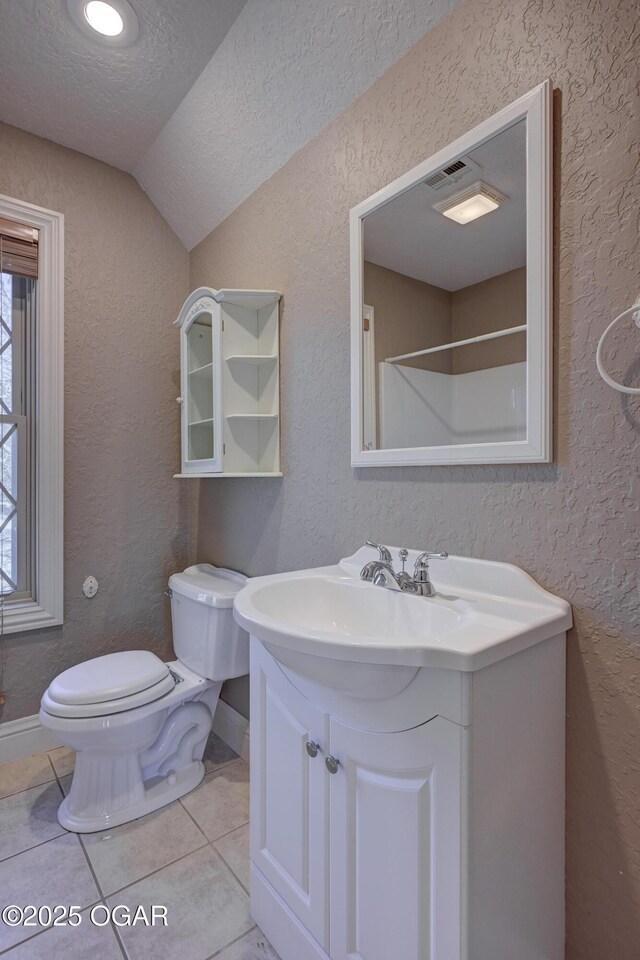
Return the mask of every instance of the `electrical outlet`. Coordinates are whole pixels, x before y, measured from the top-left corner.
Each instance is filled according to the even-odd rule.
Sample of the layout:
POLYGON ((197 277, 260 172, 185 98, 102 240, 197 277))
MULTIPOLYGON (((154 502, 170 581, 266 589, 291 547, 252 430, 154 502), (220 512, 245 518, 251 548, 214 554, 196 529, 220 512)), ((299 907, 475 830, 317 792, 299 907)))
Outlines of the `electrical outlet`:
POLYGON ((84 595, 88 598, 93 598, 97 594, 98 590, 98 582, 95 577, 90 576, 85 579, 83 586, 83 591, 84 595))

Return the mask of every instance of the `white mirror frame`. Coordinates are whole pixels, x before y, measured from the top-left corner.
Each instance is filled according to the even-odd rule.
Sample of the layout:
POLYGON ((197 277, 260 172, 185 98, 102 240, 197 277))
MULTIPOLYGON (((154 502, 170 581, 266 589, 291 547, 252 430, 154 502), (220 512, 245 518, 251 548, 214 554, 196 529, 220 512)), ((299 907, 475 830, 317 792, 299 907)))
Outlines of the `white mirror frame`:
POLYGON ((350 213, 351 252, 351 427, 352 445, 351 462, 354 467, 501 463, 550 462, 552 455, 552 395, 551 391, 552 313, 552 84, 547 80, 352 209, 350 213), (363 400, 363 355, 361 330, 364 305, 363 288, 363 221, 365 217, 426 179, 439 169, 473 150, 524 118, 527 122, 526 151, 527 170, 526 229, 527 271, 526 292, 527 314, 527 440, 410 448, 363 450, 364 405, 363 400))

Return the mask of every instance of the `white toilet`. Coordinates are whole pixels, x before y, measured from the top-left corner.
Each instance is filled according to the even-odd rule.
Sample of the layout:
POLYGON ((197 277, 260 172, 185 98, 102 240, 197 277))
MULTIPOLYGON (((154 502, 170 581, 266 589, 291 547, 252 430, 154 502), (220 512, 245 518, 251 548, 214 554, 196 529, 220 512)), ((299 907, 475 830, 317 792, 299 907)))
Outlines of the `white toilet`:
POLYGON ((166 664, 150 651, 131 651, 106 655, 75 665, 54 679, 42 697, 39 721, 62 743, 78 753, 70 792, 59 807, 58 820, 68 830, 81 833, 98 831, 134 820, 186 794, 201 782, 205 772, 202 758, 223 680, 249 673, 249 637, 233 618, 232 601, 248 579, 239 573, 200 563, 169 579, 174 649, 178 660, 166 664))

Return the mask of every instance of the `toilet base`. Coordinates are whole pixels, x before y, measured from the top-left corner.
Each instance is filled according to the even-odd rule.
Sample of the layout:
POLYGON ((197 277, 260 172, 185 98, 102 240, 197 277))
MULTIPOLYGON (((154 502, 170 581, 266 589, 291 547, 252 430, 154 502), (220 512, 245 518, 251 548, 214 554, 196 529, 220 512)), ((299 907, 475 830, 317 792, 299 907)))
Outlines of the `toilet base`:
POLYGON ((223 681, 210 681, 196 674, 177 660, 169 665, 177 680, 171 691, 148 703, 125 711, 97 716, 60 716, 49 713, 41 706, 40 720, 63 744, 76 752, 76 763, 70 790, 59 808, 58 820, 65 829, 77 833, 91 833, 106 830, 142 817, 174 801, 198 786, 205 774, 203 756, 223 681))
POLYGON ((144 794, 140 799, 118 810, 113 810, 108 814, 101 816, 75 815, 69 810, 69 796, 64 799, 58 810, 58 819, 61 826, 67 830, 78 833, 94 833, 118 826, 146 815, 180 798, 199 785, 205 774, 204 764, 197 760, 187 766, 163 777, 157 777, 145 783, 144 794))

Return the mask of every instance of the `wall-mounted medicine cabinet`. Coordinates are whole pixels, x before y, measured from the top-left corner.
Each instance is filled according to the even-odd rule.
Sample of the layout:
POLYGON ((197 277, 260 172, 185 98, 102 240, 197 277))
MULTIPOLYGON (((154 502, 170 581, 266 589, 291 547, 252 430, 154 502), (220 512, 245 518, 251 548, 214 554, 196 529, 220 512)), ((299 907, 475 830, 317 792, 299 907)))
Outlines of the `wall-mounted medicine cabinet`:
POLYGON ((244 290, 216 290, 204 287, 196 290, 188 297, 175 323, 180 332, 181 391, 181 427, 182 467, 178 477, 281 477, 280 467, 279 355, 279 293, 272 291, 244 290))

